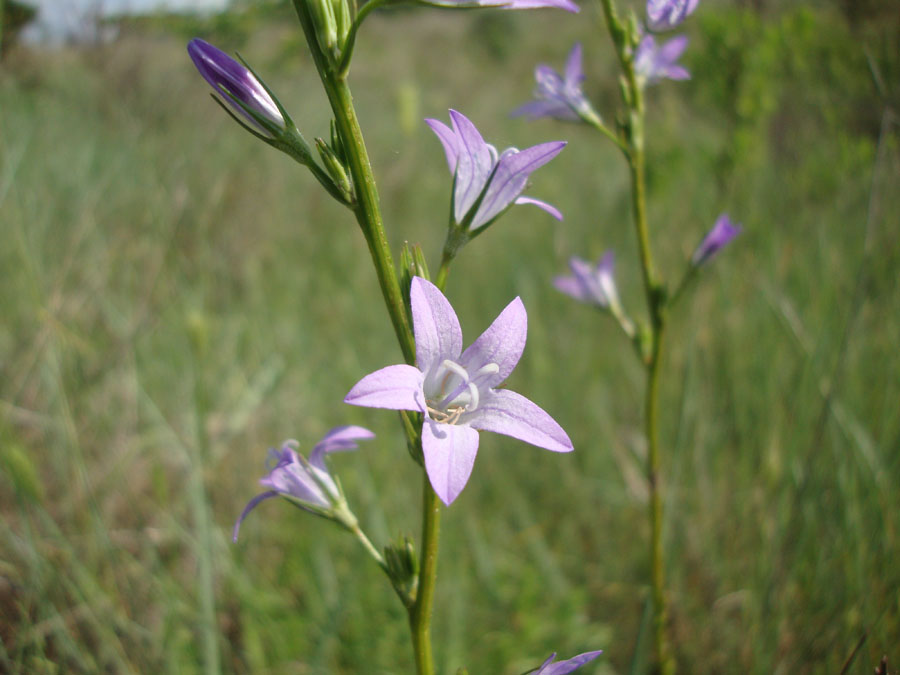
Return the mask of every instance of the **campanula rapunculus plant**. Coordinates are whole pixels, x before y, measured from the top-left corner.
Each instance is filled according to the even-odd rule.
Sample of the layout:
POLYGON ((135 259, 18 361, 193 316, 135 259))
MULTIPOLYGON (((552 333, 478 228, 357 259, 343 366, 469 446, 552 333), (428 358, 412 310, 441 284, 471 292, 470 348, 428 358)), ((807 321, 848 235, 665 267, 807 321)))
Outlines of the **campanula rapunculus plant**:
POLYGON ((567 144, 563 141, 543 143, 520 151, 515 148, 508 148, 499 154, 493 145, 486 143, 472 122, 462 114, 450 109, 451 128, 436 119, 425 119, 443 145, 449 169, 454 176, 453 215, 455 224, 471 231, 487 226, 513 204, 533 204, 546 211, 560 221, 563 215, 553 206, 543 201, 521 195, 531 173, 554 158, 567 144))
POLYGON ((697 7, 699 0, 648 0, 646 5, 647 23, 649 29, 656 32, 670 30, 682 23, 697 7))
POLYGON ((233 110, 242 116, 266 136, 273 138, 287 127, 285 119, 278 105, 266 89, 250 70, 221 50, 199 38, 194 38, 189 43, 187 49, 190 56, 199 72, 233 110))
POLYGON ((582 46, 577 42, 569 53, 563 75, 546 64, 539 64, 535 70, 536 87, 534 93, 535 100, 527 103, 513 111, 512 116, 526 116, 532 119, 547 117, 567 121, 592 121, 599 118, 583 93, 581 84, 585 77, 582 66, 582 46))
POLYGON ((663 79, 680 80, 690 79, 690 73, 677 62, 688 45, 688 38, 684 36, 678 36, 661 45, 657 45, 656 40, 651 34, 643 37, 635 53, 634 62, 635 72, 645 84, 654 84, 663 79))
POLYGON ((715 223, 696 249, 691 260, 693 266, 698 267, 707 262, 742 231, 741 225, 732 223, 728 215, 723 213, 717 219, 715 223))
POLYGON ((490 431, 511 436, 539 447, 558 452, 569 452, 574 448, 566 433, 552 417, 527 398, 509 390, 496 388, 508 377, 519 360, 526 342, 527 315, 520 298, 514 299, 474 343, 462 352, 462 332, 455 312, 447 299, 433 283, 416 276, 411 283, 410 297, 416 348, 416 366, 402 364, 385 367, 368 375, 355 385, 345 398, 345 402, 361 406, 423 412, 422 445, 425 466, 431 485, 440 499, 448 505, 456 499, 469 479, 479 446, 478 431, 490 431))
POLYGON ((325 455, 333 452, 353 450, 357 448, 357 441, 374 438, 374 433, 360 426, 342 426, 331 429, 313 448, 308 460, 297 453, 298 442, 293 440, 285 441, 280 450, 270 449, 269 463, 272 470, 258 482, 269 489, 250 500, 240 515, 233 529, 233 540, 237 541, 240 526, 248 514, 261 502, 270 498, 281 496, 303 509, 338 521, 343 514, 344 499, 339 487, 325 465, 325 455))
POLYGON ((573 672, 598 657, 603 651, 592 651, 584 653, 563 661, 555 662, 556 653, 551 654, 548 658, 537 670, 531 671, 531 675, 566 675, 573 672))

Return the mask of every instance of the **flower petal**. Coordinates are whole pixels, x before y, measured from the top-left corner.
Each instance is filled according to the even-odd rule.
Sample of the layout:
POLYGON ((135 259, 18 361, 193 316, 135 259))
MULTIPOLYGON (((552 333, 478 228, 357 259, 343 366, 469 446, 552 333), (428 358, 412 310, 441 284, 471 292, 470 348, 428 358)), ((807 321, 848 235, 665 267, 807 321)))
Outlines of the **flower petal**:
POLYGON ((448 127, 440 121, 435 119, 428 118, 424 121, 429 125, 443 145, 449 169, 452 175, 455 173, 458 159, 459 147, 459 141, 457 135, 448 127))
POLYGON ((499 161, 485 196, 471 225, 473 229, 486 224, 498 215, 518 197, 525 186, 529 175, 538 168, 553 159, 567 144, 563 141, 540 144, 518 152, 505 152, 499 161))
POLYGON ((553 279, 553 284, 556 289, 580 302, 593 303, 594 299, 588 292, 584 285, 579 279, 574 276, 558 276, 553 279))
POLYGON ((525 116, 531 119, 535 119, 543 117, 550 117, 565 120, 574 121, 580 119, 568 104, 557 100, 535 100, 524 104, 512 111, 511 116, 515 117, 520 116, 525 116))
POLYGON ((582 48, 580 43, 575 43, 568 56, 565 68, 565 81, 567 86, 572 87, 577 87, 584 79, 584 75, 582 65, 582 48))
POLYGON ((354 450, 358 447, 356 441, 372 439, 376 435, 371 431, 359 426, 347 425, 333 428, 314 446, 309 456, 309 463, 313 466, 327 472, 323 459, 325 454, 332 452, 354 450))
POLYGON ((515 200, 515 204, 519 205, 524 204, 529 204, 534 205, 548 213, 559 221, 563 221, 563 215, 557 208, 550 204, 541 200, 535 198, 524 196, 520 196, 515 200))
POLYGON ((446 505, 450 505, 460 493, 466 484, 472 471, 478 448, 479 437, 477 432, 469 426, 441 424, 428 419, 423 426, 422 435, 422 444, 426 470, 431 484, 435 492, 446 505))
POLYGON ((482 386, 486 388, 493 387, 504 381, 516 366, 524 349, 527 336, 527 312, 520 298, 516 297, 500 314, 486 330, 465 350, 460 359, 460 364, 473 376, 489 364, 496 364, 498 368, 497 372, 481 379, 482 386))
POLYGON ((417 364, 422 373, 427 374, 435 364, 447 359, 456 360, 462 349, 462 333, 457 316, 450 303, 443 294, 434 284, 420 277, 414 277, 411 284, 410 299, 416 347, 417 364))
POLYGON ((241 513, 234 526, 232 538, 233 543, 237 542, 240 527, 243 521, 252 510, 261 502, 267 499, 278 496, 278 492, 273 490, 262 493, 250 500, 241 513))
POLYGON ((425 412, 424 394, 422 389, 423 373, 415 367, 403 363, 383 368, 367 375, 354 386, 344 399, 345 403, 359 406, 425 412))
POLYGON ((518 393, 503 389, 489 391, 484 395, 479 407, 471 416, 465 414, 463 421, 476 429, 504 434, 542 448, 557 452, 568 452, 573 450, 573 446, 567 434, 551 416, 533 402, 518 393))
POLYGON ((581 654, 569 659, 555 663, 552 663, 555 654, 539 669, 535 675, 567 675, 578 669, 583 665, 597 658, 603 651, 593 651, 581 654))
POLYGON ((489 146, 484 140, 472 122, 462 114, 454 110, 450 110, 451 123, 458 140, 458 157, 455 176, 454 213, 457 222, 461 222, 478 198, 492 173, 496 159, 489 146))

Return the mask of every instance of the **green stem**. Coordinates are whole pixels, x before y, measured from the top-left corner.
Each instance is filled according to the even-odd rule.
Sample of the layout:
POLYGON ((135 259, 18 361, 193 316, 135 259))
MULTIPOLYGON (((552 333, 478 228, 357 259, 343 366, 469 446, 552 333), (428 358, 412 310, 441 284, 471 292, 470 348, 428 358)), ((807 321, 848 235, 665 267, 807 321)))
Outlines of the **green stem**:
POLYGON ((427 473, 423 470, 423 519, 419 579, 416 600, 409 612, 409 621, 415 657, 417 675, 433 675, 434 671, 430 629, 433 609, 437 569, 440 526, 441 504, 431 485, 427 473))
POLYGON ((387 566, 382 555, 374 546, 362 530, 357 523, 357 525, 350 528, 351 533, 354 534, 363 547, 381 568, 387 573, 387 566))

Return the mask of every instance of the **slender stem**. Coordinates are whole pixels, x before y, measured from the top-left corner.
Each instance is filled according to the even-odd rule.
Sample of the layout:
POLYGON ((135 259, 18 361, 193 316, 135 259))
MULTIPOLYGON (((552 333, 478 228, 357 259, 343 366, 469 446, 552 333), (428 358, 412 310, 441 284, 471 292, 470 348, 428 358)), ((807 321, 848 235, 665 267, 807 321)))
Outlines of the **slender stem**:
POLYGON ((442 258, 435 284, 443 291, 445 287, 449 273, 451 260, 446 254, 442 258))
POLYGON ((374 546, 362 530, 358 524, 354 527, 350 528, 351 533, 354 534, 364 548, 380 567, 387 572, 387 566, 382 555, 374 546))
POLYGON ((423 470, 423 520, 419 580, 415 603, 410 609, 409 618, 416 664, 417 675, 433 675, 434 670, 430 630, 433 608, 437 569, 440 526, 441 504, 430 483, 427 473, 423 470))
POLYGON ((366 17, 375 9, 385 4, 387 0, 368 0, 362 7, 356 15, 349 31, 342 50, 341 60, 337 70, 340 78, 345 79, 349 71, 352 56, 358 31, 366 17))

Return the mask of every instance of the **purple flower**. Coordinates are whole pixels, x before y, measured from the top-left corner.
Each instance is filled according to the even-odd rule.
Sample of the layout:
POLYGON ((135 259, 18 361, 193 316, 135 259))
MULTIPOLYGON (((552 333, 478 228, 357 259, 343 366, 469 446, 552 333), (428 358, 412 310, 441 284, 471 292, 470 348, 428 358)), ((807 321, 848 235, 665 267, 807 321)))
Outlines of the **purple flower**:
POLYGON ((535 70, 536 87, 534 95, 537 100, 524 104, 513 112, 513 116, 525 115, 531 118, 550 117, 567 121, 579 121, 584 118, 597 118, 596 114, 582 92, 581 83, 585 78, 582 67, 582 49, 580 43, 576 43, 570 51, 563 76, 547 65, 543 64, 538 65, 535 70))
POLYGON ((424 4, 444 8, 483 8, 518 9, 558 8, 575 13, 580 11, 579 6, 570 0, 419 0, 424 4))
POLYGON ((240 515, 233 529, 233 541, 237 541, 239 529, 244 519, 260 502, 273 497, 284 496, 305 510, 328 517, 337 516, 335 509, 343 504, 343 497, 338 486, 330 474, 324 462, 325 455, 332 452, 353 450, 357 448, 357 441, 374 438, 374 433, 360 426, 342 426, 331 429, 313 448, 308 461, 297 453, 298 442, 293 440, 284 441, 280 451, 271 448, 269 463, 272 467, 268 475, 259 480, 260 484, 270 489, 251 499, 240 515))
POLYGON ((742 231, 741 225, 732 223, 728 215, 723 213, 719 216, 714 225, 706 235, 693 254, 691 262, 693 266, 698 267, 704 264, 716 254, 742 231))
POLYGON ((562 215, 556 208, 542 201, 520 195, 531 173, 557 155, 567 143, 563 141, 543 143, 520 151, 515 148, 508 148, 499 154, 493 145, 487 144, 470 120, 456 110, 450 110, 452 129, 434 118, 425 120, 438 137, 444 148, 448 165, 454 177, 453 209, 455 222, 459 225, 467 223, 469 230, 475 230, 489 224, 513 204, 534 204, 561 221, 562 215))
POLYGON ((596 266, 577 257, 570 258, 569 264, 572 276, 559 276, 554 279, 554 286, 560 291, 579 301, 605 308, 620 305, 614 278, 614 253, 610 250, 605 253, 596 266))
POLYGON ((472 471, 479 444, 478 430, 502 433, 551 451, 568 452, 574 448, 565 431, 542 409, 526 398, 512 391, 496 388, 510 375, 519 359, 526 343, 527 315, 520 298, 513 300, 473 344, 462 352, 462 334, 456 314, 447 299, 435 285, 419 277, 413 277, 410 295, 415 340, 417 368, 406 364, 389 366, 366 376, 354 386, 345 398, 346 403, 369 407, 418 411, 425 415, 422 438, 425 467, 433 489, 445 504, 451 504, 463 489, 472 471))
POLYGON ((194 38, 189 42, 187 50, 199 72, 236 112, 249 121, 266 136, 272 138, 278 133, 285 130, 286 122, 279 107, 267 90, 248 69, 222 51, 199 38, 194 38))
POLYGON ((648 35, 641 40, 634 58, 634 67, 638 76, 644 80, 646 84, 653 84, 663 79, 684 80, 691 78, 689 72, 676 62, 687 47, 688 39, 683 36, 675 37, 657 48, 655 37, 648 35))
POLYGON ((581 654, 567 660, 554 663, 556 653, 551 654, 549 658, 535 671, 531 675, 565 675, 573 672, 578 669, 583 665, 597 658, 603 651, 593 651, 581 654))
POLYGON ((669 30, 677 26, 696 9, 699 0, 647 0, 646 10, 648 27, 653 31, 660 31, 669 30))

